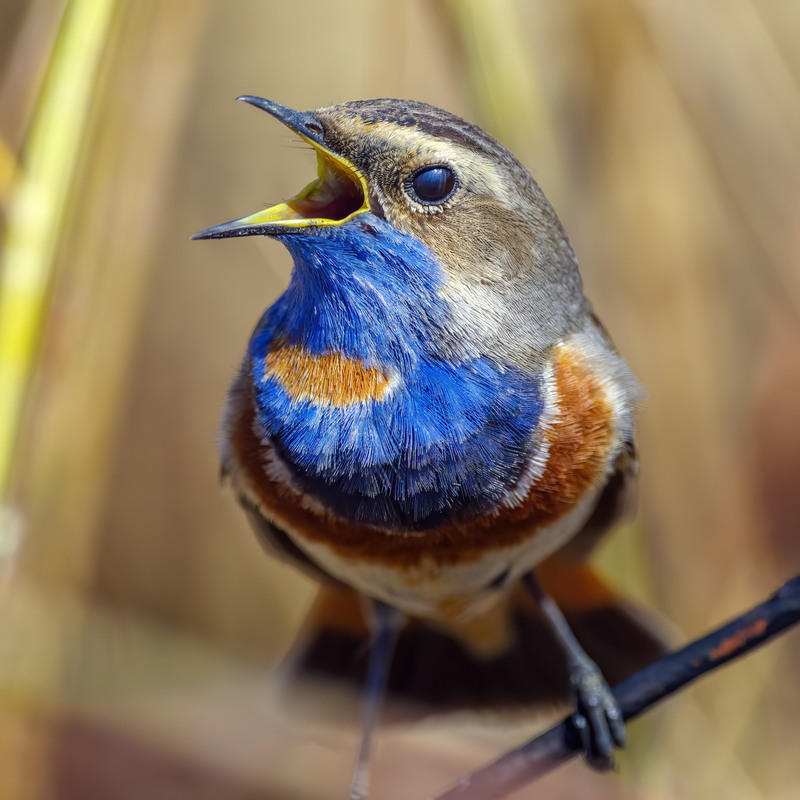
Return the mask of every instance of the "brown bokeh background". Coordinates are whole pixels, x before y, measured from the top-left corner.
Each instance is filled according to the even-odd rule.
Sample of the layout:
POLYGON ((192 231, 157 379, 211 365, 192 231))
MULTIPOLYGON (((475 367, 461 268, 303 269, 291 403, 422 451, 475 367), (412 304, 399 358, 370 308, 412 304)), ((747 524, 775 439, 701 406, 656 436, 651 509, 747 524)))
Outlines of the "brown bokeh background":
MULTIPOLYGON (((431 101, 479 123, 521 157, 547 192, 573 241, 590 297, 649 394, 641 422, 642 485, 638 520, 618 532, 598 554, 602 569, 627 591, 663 612, 681 637, 696 635, 759 600, 800 567, 800 6, 791 0, 713 0, 691 4, 638 0, 359 2, 219 0, 4 0, 0 6, 0 199, 5 244, 0 280, 0 376, 26 391, 20 396, 0 385, 0 425, 14 430, 0 512, 0 799, 37 799, 343 797, 355 751, 356 731, 325 731, 276 710, 273 672, 314 593, 308 581, 262 554, 233 502, 217 486, 216 434, 225 392, 255 321, 287 283, 290 259, 277 243, 256 239, 190 243, 190 233, 291 196, 313 175, 313 156, 268 116, 232 100, 241 93, 259 94, 300 109, 377 95, 431 101), (13 326, 11 308, 28 312, 29 348, 13 326), (84 104, 62 102, 84 91, 84 104), (47 181, 61 174, 61 194, 47 181)), ((794 798, 799 793, 800 641, 796 632, 675 698, 632 730, 632 746, 616 776, 597 778, 577 763, 519 796, 646 798, 794 798)), ((428 797, 540 723, 447 720, 388 730, 380 737, 375 780, 377 798, 428 797)))

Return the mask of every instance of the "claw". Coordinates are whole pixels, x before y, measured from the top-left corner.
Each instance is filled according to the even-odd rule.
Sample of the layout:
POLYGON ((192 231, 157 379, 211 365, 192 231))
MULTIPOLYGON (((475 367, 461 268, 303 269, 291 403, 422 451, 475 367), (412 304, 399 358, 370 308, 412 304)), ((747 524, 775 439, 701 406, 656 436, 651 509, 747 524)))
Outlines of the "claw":
POLYGON ((606 717, 608 722, 612 737, 617 748, 624 749, 627 745, 627 733, 625 724, 622 718, 619 706, 614 698, 613 704, 606 707, 606 717))
POLYGON ((587 718, 582 714, 576 711, 570 719, 573 730, 580 744, 580 749, 584 754, 588 754, 591 750, 591 733, 587 718))

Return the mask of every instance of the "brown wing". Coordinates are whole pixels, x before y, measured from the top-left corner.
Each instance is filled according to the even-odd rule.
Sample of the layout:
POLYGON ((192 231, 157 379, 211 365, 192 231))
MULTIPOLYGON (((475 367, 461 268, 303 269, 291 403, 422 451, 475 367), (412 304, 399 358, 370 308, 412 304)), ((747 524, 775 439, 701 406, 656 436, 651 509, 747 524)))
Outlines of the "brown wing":
POLYGON ((245 512, 249 522, 259 541, 267 552, 278 559, 299 569, 314 580, 324 583, 340 583, 324 571, 301 550, 284 531, 265 518, 257 506, 244 495, 240 494, 236 497, 245 512))

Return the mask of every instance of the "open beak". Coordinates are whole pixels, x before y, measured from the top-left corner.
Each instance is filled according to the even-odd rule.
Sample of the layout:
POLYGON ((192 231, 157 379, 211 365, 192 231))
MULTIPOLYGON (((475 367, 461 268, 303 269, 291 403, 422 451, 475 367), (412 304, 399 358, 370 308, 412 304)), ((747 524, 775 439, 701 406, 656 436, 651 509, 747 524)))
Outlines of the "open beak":
POLYGON ((302 232, 302 228, 339 225, 370 209, 366 179, 350 162, 328 149, 324 144, 322 127, 313 113, 296 111, 265 99, 252 96, 242 96, 237 99, 267 111, 314 148, 317 154, 317 178, 291 199, 251 215, 205 229, 193 235, 191 239, 208 239, 255 235, 276 236, 302 232))

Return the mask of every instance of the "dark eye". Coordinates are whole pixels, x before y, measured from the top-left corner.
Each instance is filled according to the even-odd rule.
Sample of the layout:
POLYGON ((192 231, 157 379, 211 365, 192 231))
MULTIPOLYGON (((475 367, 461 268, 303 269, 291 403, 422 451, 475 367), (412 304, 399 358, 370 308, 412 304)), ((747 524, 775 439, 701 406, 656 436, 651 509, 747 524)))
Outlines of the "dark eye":
POLYGON ((406 183, 406 188, 412 198, 425 205, 439 204, 451 196, 457 185, 456 173, 448 165, 433 165, 418 170, 410 176, 406 183))

